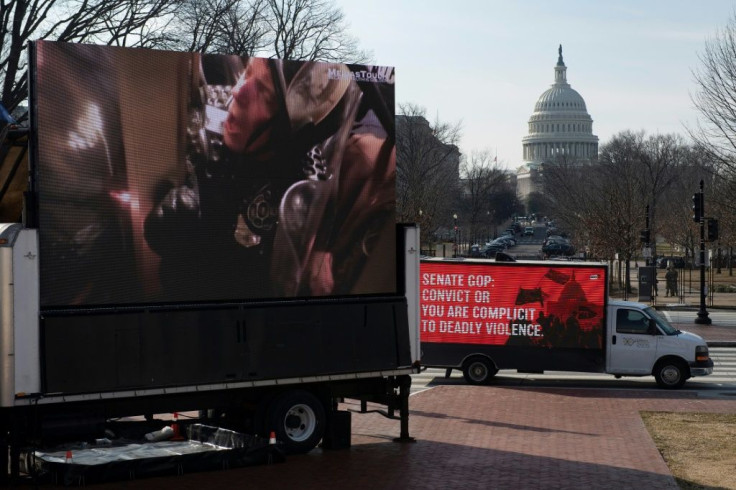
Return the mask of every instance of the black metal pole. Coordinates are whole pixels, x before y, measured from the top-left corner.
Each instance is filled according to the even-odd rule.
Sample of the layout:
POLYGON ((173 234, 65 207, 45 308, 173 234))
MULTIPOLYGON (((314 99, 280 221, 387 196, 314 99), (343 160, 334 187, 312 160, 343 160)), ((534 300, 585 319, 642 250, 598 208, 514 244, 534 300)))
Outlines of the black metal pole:
POLYGON ((706 309, 705 275, 705 221, 704 198, 703 190, 704 188, 704 182, 701 178, 700 185, 700 192, 699 196, 700 202, 700 277, 700 307, 696 317, 693 323, 700 324, 710 325, 712 322, 706 309))
POLYGON ((656 268, 650 268, 650 266, 656 266, 655 260, 651 254, 651 240, 650 221, 649 213, 650 207, 647 203, 645 213, 646 211, 645 228, 644 232, 645 234, 645 242, 644 246, 647 251, 647 257, 645 258, 646 272, 649 276, 650 286, 650 302, 656 305, 656 297, 658 293, 657 272, 656 268))
POLYGON ((457 214, 453 214, 454 224, 454 253, 453 257, 457 258, 459 255, 458 233, 457 218, 457 214))
MULTIPOLYGON (((646 207, 646 213, 645 228, 647 235, 647 242, 645 243, 645 247, 649 249, 650 249, 651 238, 649 228, 649 204, 647 204, 646 207)), ((645 265, 648 266, 655 265, 650 262, 652 258, 650 255, 649 257, 647 257, 645 261, 645 265)))

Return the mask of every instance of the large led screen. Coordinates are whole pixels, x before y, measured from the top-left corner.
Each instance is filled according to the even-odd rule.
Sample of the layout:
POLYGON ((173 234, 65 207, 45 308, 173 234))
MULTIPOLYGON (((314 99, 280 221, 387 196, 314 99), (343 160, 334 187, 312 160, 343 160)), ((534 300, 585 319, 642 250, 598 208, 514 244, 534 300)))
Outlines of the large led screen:
POLYGON ((420 266, 420 334, 422 342, 522 346, 546 348, 560 347, 602 349, 605 298, 607 293, 605 267, 583 267, 493 263, 487 264, 432 261, 423 261, 420 266))
POLYGON ((146 304, 383 294, 396 293, 394 100, 394 69, 388 67, 288 61, 220 55, 207 55, 36 41, 31 50, 33 118, 42 300, 43 307, 146 304))

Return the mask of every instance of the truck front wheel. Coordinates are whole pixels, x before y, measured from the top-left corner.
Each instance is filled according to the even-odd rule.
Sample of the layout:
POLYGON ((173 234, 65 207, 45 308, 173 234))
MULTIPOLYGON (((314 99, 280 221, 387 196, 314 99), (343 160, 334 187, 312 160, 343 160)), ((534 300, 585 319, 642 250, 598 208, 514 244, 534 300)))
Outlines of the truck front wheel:
POLYGON ((323 436, 326 418, 324 406, 315 395, 303 390, 295 390, 284 393, 277 397, 271 405, 269 412, 269 431, 275 432, 277 441, 282 442, 286 453, 291 454, 305 453, 316 447, 323 436))
POLYGON ((478 385, 488 384, 498 371, 490 359, 481 357, 477 357, 469 360, 463 367, 463 374, 465 379, 469 384, 478 385))
POLYGON ((683 362, 678 360, 663 360, 656 365, 653 373, 657 383, 660 387, 670 389, 676 389, 681 387, 685 382, 687 378, 687 369, 683 362))

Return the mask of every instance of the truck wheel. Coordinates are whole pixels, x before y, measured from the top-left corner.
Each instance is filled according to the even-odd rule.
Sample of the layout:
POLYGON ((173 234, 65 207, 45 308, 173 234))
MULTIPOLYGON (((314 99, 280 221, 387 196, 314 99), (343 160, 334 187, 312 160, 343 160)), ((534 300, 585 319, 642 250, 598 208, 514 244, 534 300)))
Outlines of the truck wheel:
POLYGON ((492 378, 498 371, 491 361, 489 359, 480 357, 472 359, 463 366, 463 374, 465 379, 469 384, 478 385, 488 384, 492 378))
POLYGON ((275 399, 269 411, 269 432, 274 430, 277 441, 281 442, 287 454, 294 454, 305 453, 315 448, 323 436, 326 421, 325 410, 321 402, 311 393, 301 390, 296 390, 284 393, 275 399))
POLYGON ((676 389, 681 387, 685 382, 687 378, 686 372, 686 368, 682 362, 677 360, 665 360, 660 362, 655 366, 654 375, 657 383, 660 387, 670 389, 676 389))

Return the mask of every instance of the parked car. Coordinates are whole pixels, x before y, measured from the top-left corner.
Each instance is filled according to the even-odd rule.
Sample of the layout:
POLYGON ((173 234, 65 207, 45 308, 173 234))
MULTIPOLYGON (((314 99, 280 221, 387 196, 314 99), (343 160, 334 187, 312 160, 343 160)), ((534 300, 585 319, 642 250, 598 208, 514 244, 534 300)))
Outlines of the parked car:
POLYGON ((534 228, 530 226, 526 227, 525 226, 523 234, 526 236, 533 236, 534 234, 534 228))
POLYGON ((500 244, 490 244, 485 247, 482 252, 482 255, 488 258, 494 258, 497 252, 502 252, 507 248, 500 244))
POLYGON ((567 234, 566 232, 554 227, 553 227, 546 229, 546 236, 560 236, 564 238, 567 238, 567 234))
POLYGON ((661 256, 656 259, 656 266, 664 270, 671 261, 676 269, 682 269, 687 267, 687 263, 684 257, 678 256, 661 256))
POLYGON ((492 243, 498 243, 505 244, 506 247, 511 247, 516 245, 516 239, 513 237, 509 235, 504 235, 491 242, 492 243))
POLYGON ((569 243, 569 241, 561 236, 557 235, 551 235, 547 237, 546 237, 544 241, 543 242, 544 245, 551 243, 569 243))
POLYGON ((550 256, 562 255, 569 256, 573 255, 575 251, 574 247, 570 243, 566 242, 558 241, 549 242, 542 247, 542 251, 545 255, 550 256))

